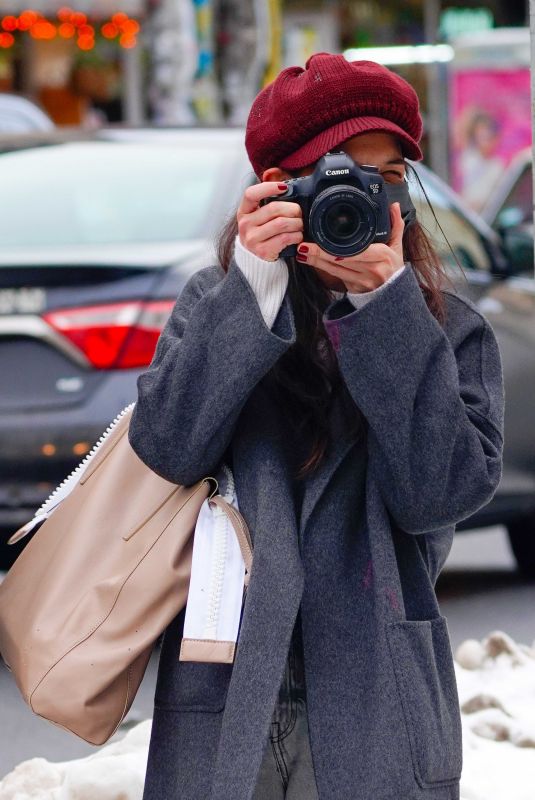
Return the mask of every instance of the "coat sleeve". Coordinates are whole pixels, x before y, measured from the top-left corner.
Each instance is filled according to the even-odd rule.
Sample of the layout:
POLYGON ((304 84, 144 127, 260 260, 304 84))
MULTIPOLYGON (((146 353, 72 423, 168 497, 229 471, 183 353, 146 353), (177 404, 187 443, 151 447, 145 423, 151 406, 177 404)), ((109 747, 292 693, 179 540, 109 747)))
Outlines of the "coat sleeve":
POLYGON ((492 327, 473 305, 454 295, 446 293, 448 320, 443 328, 429 311, 413 270, 409 267, 401 276, 361 310, 350 313, 342 300, 330 305, 325 314, 324 323, 337 354, 341 370, 349 391, 368 422, 369 464, 389 512, 403 531, 418 534, 454 524, 471 515, 491 499, 500 480, 502 467, 504 391, 500 355, 492 327))
POLYGON ((267 327, 252 289, 233 260, 226 275, 218 266, 202 270, 191 278, 180 295, 160 335, 151 364, 137 379, 138 395, 129 426, 129 441, 138 456, 154 471, 169 481, 188 486, 217 469, 230 441, 241 410, 254 387, 295 340, 295 329, 289 298, 285 299, 272 329, 267 327))

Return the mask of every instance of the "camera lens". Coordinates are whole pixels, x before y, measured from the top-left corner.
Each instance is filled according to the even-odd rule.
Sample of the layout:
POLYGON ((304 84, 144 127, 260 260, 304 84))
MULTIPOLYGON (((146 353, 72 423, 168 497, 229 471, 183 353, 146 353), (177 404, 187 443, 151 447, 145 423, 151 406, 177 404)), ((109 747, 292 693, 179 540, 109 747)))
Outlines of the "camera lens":
POLYGON ((309 221, 310 234, 323 250, 334 255, 354 255, 365 250, 374 239, 377 227, 377 213, 374 205, 365 193, 353 187, 346 185, 342 187, 338 185, 329 188, 319 193, 315 199, 310 210, 309 221))
POLYGON ((346 202, 338 202, 329 207, 325 214, 324 227, 329 231, 333 238, 340 241, 350 239, 356 236, 362 224, 362 218, 355 207, 346 202))

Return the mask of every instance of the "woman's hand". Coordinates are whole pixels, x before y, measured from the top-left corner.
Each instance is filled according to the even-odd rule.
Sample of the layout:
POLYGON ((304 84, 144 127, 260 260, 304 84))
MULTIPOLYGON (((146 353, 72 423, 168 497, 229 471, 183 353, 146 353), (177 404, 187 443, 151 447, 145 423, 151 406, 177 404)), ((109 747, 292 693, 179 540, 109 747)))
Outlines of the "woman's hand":
POLYGON ((237 212, 239 238, 242 245, 261 259, 271 261, 277 260, 281 251, 288 245, 301 243, 303 239, 303 222, 301 208, 296 202, 273 201, 261 207, 259 201, 270 196, 282 195, 288 188, 284 183, 267 181, 247 187, 237 212))
POLYGON ((388 244, 380 243, 373 243, 366 249, 357 255, 349 257, 337 257, 323 251, 317 244, 309 243, 302 244, 298 249, 297 260, 324 272, 342 281, 349 293, 362 293, 374 290, 380 286, 404 264, 402 240, 405 225, 402 218, 399 203, 395 203, 390 207, 391 227, 391 236, 388 244))

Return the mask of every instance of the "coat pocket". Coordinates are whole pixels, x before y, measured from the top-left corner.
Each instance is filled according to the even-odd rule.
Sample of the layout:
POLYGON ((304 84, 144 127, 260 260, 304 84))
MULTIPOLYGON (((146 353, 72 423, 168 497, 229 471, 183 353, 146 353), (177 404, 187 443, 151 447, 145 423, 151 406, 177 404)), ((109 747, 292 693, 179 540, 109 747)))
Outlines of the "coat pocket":
POLYGON ((166 630, 164 637, 160 656, 155 694, 155 707, 162 710, 202 712, 220 712, 225 707, 228 688, 234 664, 184 662, 179 659, 184 612, 181 612, 166 630))
POLYGON ((423 621, 404 621, 389 623, 386 627, 391 657, 410 744, 415 777, 422 788, 456 783, 460 778, 462 769, 462 728, 456 680, 446 618, 440 616, 434 619, 423 621))

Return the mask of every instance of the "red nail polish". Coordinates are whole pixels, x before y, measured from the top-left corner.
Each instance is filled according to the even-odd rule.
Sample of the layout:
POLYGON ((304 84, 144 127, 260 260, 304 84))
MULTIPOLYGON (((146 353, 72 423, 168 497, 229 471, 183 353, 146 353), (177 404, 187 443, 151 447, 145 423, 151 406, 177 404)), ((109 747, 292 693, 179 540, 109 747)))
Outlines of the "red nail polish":
POLYGON ((279 183, 278 185, 278 189, 281 191, 285 191, 289 188, 288 187, 285 183, 279 183))
POLYGON ((335 256, 335 261, 341 261, 345 258, 342 256, 337 256, 336 258, 335 256))
POLYGON ((298 253, 296 256, 296 260, 302 262, 307 262, 307 256, 303 255, 302 255, 298 253))
POLYGON ((298 246, 298 252, 302 254, 307 253, 308 253, 309 249, 310 248, 306 245, 302 244, 298 246))

